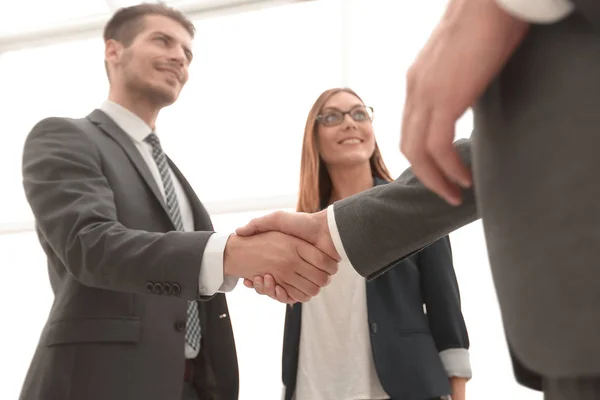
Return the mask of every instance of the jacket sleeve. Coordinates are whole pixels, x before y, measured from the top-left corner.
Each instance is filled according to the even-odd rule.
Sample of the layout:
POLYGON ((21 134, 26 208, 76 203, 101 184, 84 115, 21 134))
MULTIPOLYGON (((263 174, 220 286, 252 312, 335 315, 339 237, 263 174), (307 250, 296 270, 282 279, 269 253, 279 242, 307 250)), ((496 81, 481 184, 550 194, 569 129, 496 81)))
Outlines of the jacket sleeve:
POLYGON ((48 244, 55 256, 75 279, 87 286, 132 293, 148 294, 148 282, 166 282, 179 285, 181 289, 179 296, 188 299, 198 299, 198 279, 203 252, 208 239, 213 232, 180 232, 158 233, 128 229, 118 222, 112 189, 102 171, 102 160, 95 144, 69 120, 58 118, 51 118, 42 121, 36 125, 26 139, 22 160, 23 182, 26 196, 34 215, 39 233, 48 244))
POLYGON ((471 378, 471 369, 468 350, 470 344, 466 326, 461 309, 460 293, 453 265, 450 239, 446 236, 438 240, 418 253, 418 262, 421 278, 422 291, 431 333, 438 349, 440 357, 449 376, 471 378))
MULTIPOLYGON (((479 218, 474 189, 470 188, 463 191, 463 203, 455 208, 423 185, 416 177, 409 167, 400 177, 393 182, 376 187, 336 202, 331 207, 335 224, 330 224, 332 235, 337 232, 341 244, 350 262, 357 272, 368 279, 373 279, 397 264, 398 260, 404 259, 453 231, 479 218)), ((461 139, 455 143, 459 155, 464 163, 471 168, 471 140, 461 139)))

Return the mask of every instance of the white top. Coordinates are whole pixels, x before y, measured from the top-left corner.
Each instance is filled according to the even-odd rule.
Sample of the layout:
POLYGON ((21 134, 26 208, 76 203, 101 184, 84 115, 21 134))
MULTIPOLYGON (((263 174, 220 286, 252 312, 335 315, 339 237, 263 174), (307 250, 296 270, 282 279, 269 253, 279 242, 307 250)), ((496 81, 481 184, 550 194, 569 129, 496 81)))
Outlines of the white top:
POLYGON ((339 263, 339 270, 329 285, 323 288, 318 296, 303 304, 296 390, 294 400, 367 400, 390 399, 381 384, 374 365, 369 331, 365 279, 358 274, 347 260, 339 263))
MULTIPOLYGON (((118 104, 107 100, 99 108, 108 115, 130 138, 142 156, 166 201, 165 193, 162 180, 152 153, 151 145, 143 140, 153 131, 140 117, 118 104)), ((239 279, 230 277, 224 277, 223 270, 223 253, 229 235, 219 235, 213 234, 207 242, 201 264, 199 278, 199 294, 209 296, 217 292, 227 292, 233 290, 239 279)), ((194 231, 194 220, 191 205, 180 182, 172 171, 170 171, 173 184, 176 194, 185 231, 194 231)), ((195 358, 198 353, 186 344, 185 351, 186 358, 195 358)))
POLYGON ((496 0, 497 4, 507 12, 520 19, 533 23, 551 23, 556 22, 566 17, 574 10, 574 6, 570 0, 496 0))

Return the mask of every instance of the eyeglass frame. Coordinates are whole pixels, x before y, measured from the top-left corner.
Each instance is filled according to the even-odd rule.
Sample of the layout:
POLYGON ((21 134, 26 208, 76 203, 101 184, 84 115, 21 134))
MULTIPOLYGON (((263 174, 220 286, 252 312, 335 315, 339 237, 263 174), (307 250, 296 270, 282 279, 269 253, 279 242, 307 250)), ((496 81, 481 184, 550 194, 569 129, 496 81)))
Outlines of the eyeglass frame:
POLYGON ((370 119, 367 121, 372 122, 374 119, 374 108, 370 106, 362 105, 358 105, 347 111, 343 111, 338 109, 334 109, 337 111, 341 113, 342 117, 339 123, 331 125, 327 125, 322 122, 323 115, 321 112, 316 118, 316 122, 317 122, 329 127, 340 125, 345 119, 346 114, 350 115, 350 116, 354 122, 366 122, 364 121, 357 121, 352 117, 351 113, 358 108, 364 108, 371 111, 370 119))

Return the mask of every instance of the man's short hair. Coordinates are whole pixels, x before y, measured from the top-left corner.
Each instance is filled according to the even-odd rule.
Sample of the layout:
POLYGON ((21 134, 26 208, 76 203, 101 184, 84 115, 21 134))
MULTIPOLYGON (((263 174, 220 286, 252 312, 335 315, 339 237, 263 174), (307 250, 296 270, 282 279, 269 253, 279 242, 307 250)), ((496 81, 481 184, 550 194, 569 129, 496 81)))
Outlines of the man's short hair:
POLYGON ((167 17, 181 24, 193 39, 195 32, 195 28, 193 24, 184 14, 177 10, 162 3, 144 3, 118 9, 105 26, 103 36, 105 42, 111 39, 115 40, 121 43, 126 47, 130 45, 136 37, 144 28, 144 17, 151 15, 158 15, 167 17))

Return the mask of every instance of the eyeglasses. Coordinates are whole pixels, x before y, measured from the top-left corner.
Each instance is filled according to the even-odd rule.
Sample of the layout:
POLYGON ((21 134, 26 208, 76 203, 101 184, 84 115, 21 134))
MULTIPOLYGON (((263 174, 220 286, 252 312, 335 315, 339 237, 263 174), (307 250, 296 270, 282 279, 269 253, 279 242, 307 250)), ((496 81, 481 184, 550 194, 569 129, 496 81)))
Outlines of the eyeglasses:
POLYGON ((335 126, 341 124, 347 114, 356 122, 361 122, 372 121, 374 116, 374 111, 372 107, 364 106, 357 106, 349 111, 333 110, 329 110, 317 116, 317 121, 325 126, 335 126))

